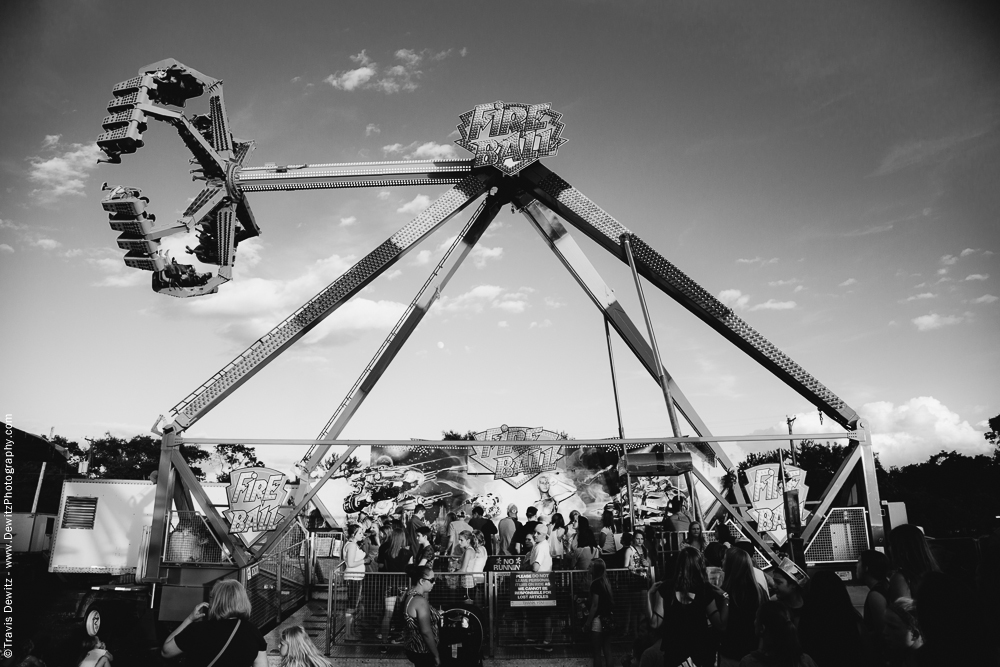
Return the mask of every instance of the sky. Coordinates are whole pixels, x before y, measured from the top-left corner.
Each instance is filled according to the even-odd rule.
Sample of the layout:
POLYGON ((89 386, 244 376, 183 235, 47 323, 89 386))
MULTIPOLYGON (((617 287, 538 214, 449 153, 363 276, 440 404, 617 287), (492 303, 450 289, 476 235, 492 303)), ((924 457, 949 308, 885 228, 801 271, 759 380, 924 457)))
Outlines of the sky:
MULTIPOLYGON (((234 280, 213 296, 181 300, 153 293, 148 273, 126 268, 100 203, 102 181, 141 188, 156 216, 179 216, 200 187, 189 178, 186 150, 173 129, 151 120, 144 148, 118 165, 96 164, 96 138, 113 85, 168 56, 222 81, 234 136, 257 141, 249 165, 469 157, 455 142, 460 114, 486 102, 548 103, 564 115, 566 144, 545 163, 726 304, 871 422, 876 451, 887 466, 918 462, 943 449, 987 454, 986 420, 1000 412, 1000 51, 996 18, 972 2, 553 2, 388 2, 380 3, 0 2, 0 122, 0 287, 2 291, 3 411, 19 429, 74 438, 137 435, 259 337, 424 209, 448 188, 421 187, 248 195, 263 234, 239 246, 234 280)), ((618 428, 602 317, 523 217, 504 209, 342 434, 342 439, 439 439, 443 430, 480 431, 502 424, 545 427, 578 438, 616 437, 618 428)), ((465 222, 469 212, 452 220, 188 430, 193 438, 315 438, 465 222)), ((714 434, 784 433, 790 416, 798 433, 841 431, 800 396, 648 283, 644 289, 664 363, 714 434)), ((668 436, 671 425, 658 387, 618 339, 614 346, 625 434, 634 437, 668 436)), ((629 269, 576 231, 574 236, 641 329, 642 317, 629 269)), ((264 462, 283 469, 302 455, 301 447, 258 447, 264 462)), ((768 446, 742 443, 724 446, 734 460, 768 446)), ((179 259, 192 239, 171 237, 165 245, 179 259)), ((204 114, 208 99, 197 98, 187 112, 204 114)))

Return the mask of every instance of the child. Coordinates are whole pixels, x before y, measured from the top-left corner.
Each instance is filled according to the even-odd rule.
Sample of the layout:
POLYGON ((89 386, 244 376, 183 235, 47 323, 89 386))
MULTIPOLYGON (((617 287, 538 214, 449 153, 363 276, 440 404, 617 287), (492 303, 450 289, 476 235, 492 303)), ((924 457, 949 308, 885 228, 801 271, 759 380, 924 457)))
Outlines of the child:
POLYGON ((330 667, 330 663, 325 659, 312 642, 302 626, 291 626, 281 632, 279 649, 281 657, 280 667, 330 667))
POLYGON ((111 667, 112 656, 98 636, 91 636, 85 633, 81 639, 80 647, 78 667, 111 667))

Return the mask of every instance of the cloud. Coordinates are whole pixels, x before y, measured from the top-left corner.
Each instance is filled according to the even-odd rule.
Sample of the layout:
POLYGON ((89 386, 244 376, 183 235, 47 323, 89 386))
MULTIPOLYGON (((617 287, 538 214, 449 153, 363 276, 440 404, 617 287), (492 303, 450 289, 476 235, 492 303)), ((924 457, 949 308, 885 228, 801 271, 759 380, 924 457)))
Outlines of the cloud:
POLYGON ((60 135, 47 135, 43 141, 42 150, 57 153, 49 157, 32 156, 28 158, 29 167, 28 179, 38 187, 29 193, 39 203, 50 204, 69 196, 85 196, 84 188, 90 173, 97 165, 97 159, 102 154, 95 144, 84 144, 74 143, 64 147, 60 143, 60 135))
POLYGON ((928 331, 938 329, 947 326, 958 324, 964 321, 963 316, 941 316, 934 312, 929 314, 917 317, 911 320, 913 324, 917 327, 918 331, 928 331))
POLYGON ((421 266, 429 264, 432 257, 432 251, 424 249, 419 251, 415 254, 413 258, 412 263, 417 266, 421 266))
POLYGON ((984 304, 993 303, 1000 300, 997 296, 987 294, 972 300, 972 303, 977 304, 984 304))
POLYGON ((529 306, 527 293, 521 292, 506 292, 503 288, 493 285, 479 285, 465 293, 455 297, 450 298, 445 295, 440 298, 434 308, 439 311, 447 313, 466 312, 481 313, 488 307, 504 311, 513 314, 523 313, 529 306))
POLYGON ((911 296, 903 300, 903 302, 910 302, 918 300, 923 300, 937 297, 935 294, 927 292, 911 296))
POLYGON ((351 91, 366 85, 377 73, 376 64, 367 55, 363 49, 359 54, 350 57, 352 61, 359 64, 358 68, 329 75, 324 81, 336 89, 351 91))
POLYGON ((971 274, 964 279, 967 281, 984 281, 989 278, 989 274, 971 274))
POLYGON ((387 331, 396 324, 407 308, 406 304, 385 300, 376 301, 355 297, 342 306, 303 338, 303 345, 328 346, 341 345, 356 339, 365 332, 371 330, 382 330, 387 331))
POLYGON ((393 94, 401 92, 412 92, 419 87, 419 81, 424 74, 424 68, 428 62, 438 62, 452 55, 452 50, 433 52, 427 49, 419 51, 411 49, 399 49, 393 54, 394 64, 382 68, 363 51, 350 59, 359 66, 357 68, 338 72, 329 76, 324 80, 336 89, 348 91, 361 90, 373 90, 387 94, 393 94))
POLYGON ((39 238, 29 241, 30 245, 41 248, 45 250, 52 250, 61 246, 62 244, 55 240, 47 238, 39 238))
POLYGON ((370 136, 373 134, 380 134, 380 130, 379 126, 372 123, 370 123, 366 126, 365 133, 365 137, 370 136))
POLYGON ((897 145, 891 148, 871 176, 885 176, 912 167, 944 158, 957 149, 965 142, 980 136, 985 133, 985 129, 963 135, 954 135, 934 140, 916 140, 897 145))
POLYGON ((88 264, 106 275, 92 285, 98 287, 110 287, 114 288, 131 287, 146 284, 151 280, 148 272, 127 267, 124 263, 120 254, 108 249, 103 249, 97 257, 85 258, 88 264))
POLYGON ((965 257, 974 253, 978 251, 975 249, 969 248, 965 248, 960 254, 961 257, 965 257))
POLYGON ((764 310, 787 310, 796 308, 796 302, 792 301, 784 301, 780 302, 770 298, 768 301, 754 305, 750 309, 751 311, 764 310))
POLYGON ((741 291, 736 289, 728 289, 720 292, 718 296, 719 300, 724 304, 734 309, 745 309, 750 299, 749 295, 743 295, 741 291))
POLYGON ((382 150, 387 155, 399 155, 402 159, 415 160, 451 160, 458 159, 458 155, 453 146, 446 144, 439 144, 432 141, 422 143, 416 141, 406 146, 396 143, 384 146, 382 150))
POLYGON ((414 199, 397 209, 397 213, 413 214, 420 213, 429 207, 431 203, 430 199, 427 195, 419 194, 414 199))
POLYGON ((503 252, 503 247, 498 247, 490 248, 480 245, 476 245, 469 255, 477 269, 481 269, 485 267, 488 260, 493 259, 501 259, 503 252))
POLYGON ((22 231, 28 228, 27 226, 12 222, 13 221, 0 219, 0 229, 8 229, 16 231, 22 231))
POLYGON ((540 328, 547 328, 551 327, 553 323, 550 319, 545 319, 541 322, 534 321, 529 324, 529 329, 540 328))
POLYGON ((0 252, 9 253, 13 253, 14 249, 9 245, 5 243, 0 243, 0 252))
POLYGON ((806 289, 803 285, 798 285, 793 289, 793 293, 797 293, 806 289))
POLYGON ((728 289, 720 292, 718 298, 722 303, 736 310, 744 310, 749 308, 750 311, 767 310, 784 310, 793 309, 797 307, 796 301, 778 301, 773 299, 750 306, 750 295, 744 294, 739 289, 728 289))
POLYGON ((768 282, 768 286, 775 287, 793 285, 801 282, 801 279, 795 278, 790 279, 773 281, 768 282))
POLYGON ((858 283, 858 281, 854 278, 849 278, 838 285, 838 287, 846 287, 854 285, 858 283))
POLYGON ((399 269, 394 269, 385 275, 387 280, 393 280, 398 277, 404 273, 399 269))
POLYGON ((747 259, 741 258, 736 260, 737 263, 746 264, 758 264, 761 266, 778 263, 779 259, 778 258, 764 259, 758 256, 751 259, 747 259))
POLYGON ((977 431, 966 421, 934 397, 924 396, 910 399, 906 402, 897 406, 889 402, 875 402, 862 405, 858 412, 870 421, 874 448, 885 465, 903 465, 924 461, 932 455, 944 450, 954 450, 967 455, 989 454, 991 448, 984 438, 982 432, 977 431))
POLYGON ((388 199, 391 195, 391 192, 387 190, 383 190, 379 192, 377 196, 380 200, 384 201, 388 199))
POLYGON ((941 257, 940 262, 947 266, 953 265, 958 262, 958 257, 949 254, 941 257))
POLYGON ((498 327, 501 328, 508 328, 508 326, 509 326, 507 321, 502 320, 498 322, 498 327))
POLYGON ((558 301, 558 300, 551 297, 545 297, 543 301, 544 305, 549 308, 560 308, 566 306, 566 303, 558 301))
POLYGON ((340 219, 339 225, 345 227, 353 225, 357 222, 357 216, 350 216, 346 217, 340 219))

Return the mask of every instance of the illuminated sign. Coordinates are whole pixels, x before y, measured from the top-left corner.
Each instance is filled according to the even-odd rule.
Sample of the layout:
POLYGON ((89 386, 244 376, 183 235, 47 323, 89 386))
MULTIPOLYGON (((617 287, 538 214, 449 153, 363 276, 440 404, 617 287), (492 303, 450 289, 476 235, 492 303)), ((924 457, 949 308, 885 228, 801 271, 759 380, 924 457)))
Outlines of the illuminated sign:
POLYGON ((223 512, 230 525, 230 534, 238 535, 248 548, 263 537, 265 533, 275 530, 282 519, 290 513, 293 508, 282 505, 287 492, 284 487, 285 477, 283 473, 265 468, 254 467, 235 470, 231 474, 227 494, 230 509, 223 512))
POLYGON ((510 427, 504 425, 500 427, 476 434, 477 440, 485 441, 490 444, 476 444, 470 449, 469 457, 494 474, 494 480, 502 480, 514 488, 519 488, 539 474, 556 469, 556 463, 564 457, 564 448, 558 444, 532 446, 508 444, 512 441, 517 442, 545 441, 558 440, 560 434, 540 428, 510 427))
POLYGON ((482 104, 460 116, 461 123, 458 127, 461 137, 455 143, 474 154, 474 167, 493 166, 509 176, 515 174, 540 158, 556 155, 558 147, 567 141, 561 135, 564 125, 560 120, 563 115, 550 109, 550 104, 517 104, 498 102, 482 104))
MULTIPOLYGON (((781 482, 778 462, 754 467, 746 470, 748 483, 745 487, 752 506, 747 512, 757 523, 759 532, 769 534, 779 546, 785 543, 787 535, 783 495, 784 488, 781 482)), ((805 499, 808 493, 808 487, 805 483, 806 471, 791 465, 784 466, 788 480, 788 490, 799 489, 800 498, 805 499)))

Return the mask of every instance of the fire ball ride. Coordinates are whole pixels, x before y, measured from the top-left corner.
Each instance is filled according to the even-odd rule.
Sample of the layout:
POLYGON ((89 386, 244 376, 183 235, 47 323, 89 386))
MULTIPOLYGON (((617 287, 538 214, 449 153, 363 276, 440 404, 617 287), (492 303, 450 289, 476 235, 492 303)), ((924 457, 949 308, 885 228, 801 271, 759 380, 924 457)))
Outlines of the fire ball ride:
MULTIPOLYGON (((670 422, 670 436, 628 440, 619 420, 619 438, 562 442, 565 448, 602 448, 620 455, 618 470, 626 480, 624 505, 632 520, 670 493, 689 496, 698 522, 706 526, 723 521, 753 541, 764 560, 780 561, 772 546, 794 537, 811 563, 846 561, 860 548, 885 546, 885 530, 868 425, 851 407, 645 242, 538 160, 554 156, 564 143, 562 115, 546 104, 486 103, 460 115, 458 145, 472 154, 470 159, 247 166, 255 142, 233 137, 220 81, 169 58, 141 68, 137 76, 115 86, 97 144, 112 165, 141 148, 149 118, 173 125, 192 154, 192 177, 205 185, 177 221, 158 221, 138 187, 104 185, 103 202, 128 267, 151 272, 153 291, 182 299, 215 293, 231 279, 240 243, 261 234, 247 195, 277 191, 451 185, 436 201, 180 401, 152 427, 162 438, 152 518, 134 561, 121 571, 135 571, 137 584, 150 586, 161 621, 187 614, 192 589, 235 574, 246 580, 309 506, 334 516, 316 494, 359 447, 413 447, 413 441, 341 441, 339 435, 504 205, 511 205, 536 231, 602 314, 614 382, 611 329, 617 333, 661 389, 670 422), (186 430, 441 226, 477 201, 478 206, 349 392, 314 440, 187 439, 186 430), (641 278, 673 299, 816 406, 846 432, 784 436, 714 436, 661 362, 641 278), (728 501, 706 470, 736 471, 719 442, 848 439, 850 452, 810 514, 803 512, 804 472, 781 464, 753 471, 747 490, 734 483, 735 504, 728 501), (267 469, 236 470, 226 494, 230 510, 219 512, 221 488, 198 482, 179 452, 180 444, 295 444, 308 448, 295 473, 301 482, 285 493, 285 476, 267 469), (648 341, 576 242, 571 229, 584 234, 629 267, 638 295, 648 341), (217 563, 192 565, 167 558, 170 518, 187 513, 199 515, 218 554, 217 563), (159 244, 165 236, 194 233, 198 243, 187 251, 202 264, 218 267, 214 274, 165 255, 159 244), (843 551, 844 530, 831 520, 835 498, 847 505, 836 520, 846 524, 860 517, 864 543, 843 551), (208 95, 208 113, 188 116, 183 111, 190 99, 208 95), (334 443, 346 447, 321 476, 322 463, 334 443)), ((415 497, 434 474, 390 463, 352 473, 353 494, 343 499, 344 511, 372 510, 384 515, 401 499, 415 497)), ((539 446, 532 436, 504 427, 489 438, 504 441, 515 458, 539 446)), ((478 464, 487 447, 477 443, 447 443, 468 450, 478 464)), ((85 571, 54 559, 51 569, 63 572, 85 571)), ((65 491, 54 543, 71 497, 65 491)), ((499 513, 501 498, 491 497, 490 512, 499 513)), ((535 463, 529 475, 555 469, 535 463)))

